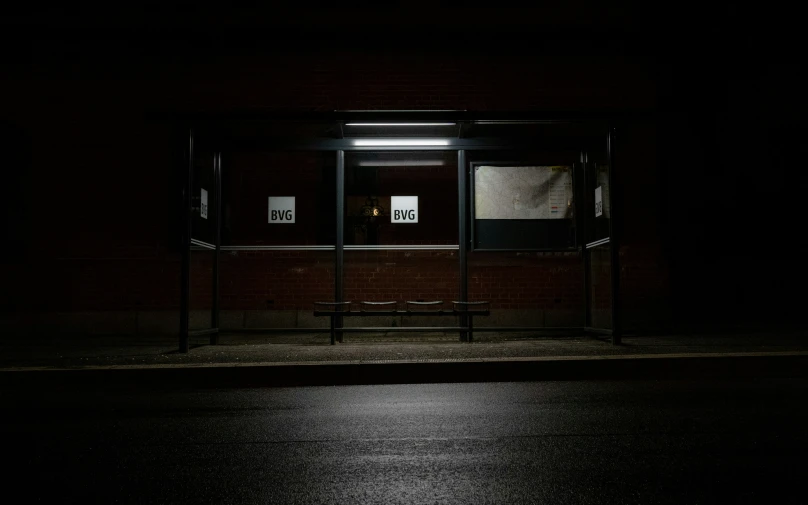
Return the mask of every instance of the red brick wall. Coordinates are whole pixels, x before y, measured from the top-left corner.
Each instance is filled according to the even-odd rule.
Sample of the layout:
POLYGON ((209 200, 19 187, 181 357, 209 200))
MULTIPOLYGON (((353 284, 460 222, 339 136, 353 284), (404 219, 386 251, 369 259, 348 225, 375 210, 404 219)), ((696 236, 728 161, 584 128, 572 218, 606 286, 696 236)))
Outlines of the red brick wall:
POLYGON ((423 301, 442 300, 447 302, 447 308, 452 300, 457 300, 459 292, 459 273, 457 251, 449 250, 438 250, 434 251, 346 251, 344 258, 344 300, 353 302, 368 301, 423 301))
MULTIPOLYGON (((240 251, 222 256, 221 271, 222 309, 311 309, 313 301, 332 301, 334 293, 334 252, 288 251, 240 251)), ((469 284, 469 300, 490 300, 492 308, 505 309, 579 310, 583 302, 582 258, 574 253, 470 253, 468 274, 469 284)), ((455 300, 459 297, 459 275, 457 251, 346 251, 344 267, 345 300, 358 301, 455 300)), ((197 260, 193 267, 193 292, 202 303, 195 308, 209 308, 209 263, 197 260)))
MULTIPOLYGON (((333 301, 334 252, 289 251, 255 252, 251 251, 224 254, 221 265, 222 309, 311 309, 313 301, 333 301)), ((482 252, 469 255, 469 300, 489 300, 493 309, 579 310, 583 302, 583 283, 581 257, 574 253, 505 253, 482 252)), ((459 273, 457 251, 346 251, 344 267, 344 299, 355 302, 369 301, 443 300, 447 303, 459 297, 459 273)), ((201 262, 194 265, 194 272, 197 276, 196 290, 200 297, 208 295, 209 276, 204 274, 201 262)))
POLYGON ((491 308, 514 309, 580 309, 583 305, 583 289, 582 264, 580 256, 574 253, 508 252, 471 252, 469 256, 468 279, 469 300, 478 300, 491 301, 491 308))
MULTIPOLYGON (((73 311, 106 310, 141 310, 174 309, 179 308, 179 256, 158 246, 139 252, 135 247, 126 254, 117 254, 101 250, 102 244, 98 244, 93 256, 59 257, 41 257, 29 262, 3 266, 12 270, 13 275, 5 278, 10 281, 4 286, 9 296, 4 308, 15 310, 73 311)), ((198 261, 194 261, 194 277, 199 276, 198 261)))
POLYGON ((608 246, 601 246, 588 250, 590 260, 589 315, 588 326, 600 328, 612 328, 612 311, 613 307, 612 290, 611 252, 608 246))
POLYGON ((275 309, 285 309, 312 310, 314 301, 332 301, 334 297, 334 253, 323 251, 239 251, 223 254, 220 266, 221 292, 221 308, 225 310, 234 309, 260 310, 275 309))
MULTIPOLYGON (((630 62, 586 62, 544 57, 526 59, 505 54, 486 55, 349 52, 324 55, 267 54, 260 58, 227 57, 213 62, 181 63, 160 67, 160 79, 143 79, 150 67, 108 79, 91 77, 92 62, 62 69, 55 67, 5 82, 8 96, 20 96, 5 112, 32 140, 33 197, 28 207, 30 235, 23 258, 4 262, 3 309, 82 310, 176 309, 179 303, 178 200, 174 143, 169 126, 146 118, 146 109, 213 110, 253 109, 302 111, 348 109, 462 109, 479 111, 549 109, 595 110, 612 107, 647 107, 654 103, 654 88, 648 75, 630 62)), ((333 299, 331 253, 239 253, 235 256, 224 254, 221 271, 222 309, 308 308, 311 301, 333 299)), ((581 307, 580 257, 470 254, 470 298, 490 298, 495 307, 581 307)), ((402 252, 346 253, 346 299, 455 298, 458 288, 456 252, 402 252)), ((647 213, 634 212, 626 217, 625 304, 628 309, 642 297, 657 300, 667 277, 655 238, 645 232, 647 213)), ((194 307, 205 306, 209 279, 208 266, 195 254, 192 278, 194 307)), ((653 184, 654 159, 625 169, 625 181, 636 169, 641 181, 653 184)), ((625 186, 626 202, 635 200, 649 188, 641 184, 625 186)), ((265 217, 265 199, 255 197, 255 216, 265 217)), ((631 151, 639 140, 622 143, 623 151, 631 151)))

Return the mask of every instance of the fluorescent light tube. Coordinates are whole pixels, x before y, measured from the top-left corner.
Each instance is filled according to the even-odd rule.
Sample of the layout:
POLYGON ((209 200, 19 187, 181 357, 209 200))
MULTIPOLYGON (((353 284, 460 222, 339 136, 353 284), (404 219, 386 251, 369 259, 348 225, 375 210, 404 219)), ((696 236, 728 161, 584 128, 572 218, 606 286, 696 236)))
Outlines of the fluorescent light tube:
POLYGON ((357 166, 368 167, 376 167, 399 166, 440 166, 445 165, 445 160, 404 160, 400 161, 386 160, 382 161, 359 161, 357 166))
POLYGON ((353 146, 449 146, 449 139, 358 139, 353 141, 353 146))
POLYGON ((417 126, 453 126, 457 124, 453 122, 446 122, 444 123, 346 123, 345 126, 374 126, 372 127, 381 126, 400 126, 404 127, 417 126))

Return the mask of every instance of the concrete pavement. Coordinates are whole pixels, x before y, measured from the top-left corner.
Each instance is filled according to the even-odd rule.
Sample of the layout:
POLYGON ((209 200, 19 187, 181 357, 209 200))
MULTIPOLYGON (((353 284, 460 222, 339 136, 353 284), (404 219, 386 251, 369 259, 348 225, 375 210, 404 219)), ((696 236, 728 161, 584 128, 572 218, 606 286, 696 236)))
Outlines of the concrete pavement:
POLYGON ((188 355, 178 353, 176 338, 118 336, 50 339, 0 340, 0 384, 51 383, 97 385, 147 384, 156 386, 189 385, 201 387, 340 384, 452 382, 519 380, 551 380, 704 377, 803 376, 808 369, 808 338, 801 332, 757 332, 726 334, 625 337, 621 346, 614 346, 602 338, 503 333, 477 334, 475 343, 459 343, 455 334, 373 335, 349 335, 344 344, 328 345, 328 333, 264 335, 224 334, 218 346, 204 345, 201 337, 188 355))

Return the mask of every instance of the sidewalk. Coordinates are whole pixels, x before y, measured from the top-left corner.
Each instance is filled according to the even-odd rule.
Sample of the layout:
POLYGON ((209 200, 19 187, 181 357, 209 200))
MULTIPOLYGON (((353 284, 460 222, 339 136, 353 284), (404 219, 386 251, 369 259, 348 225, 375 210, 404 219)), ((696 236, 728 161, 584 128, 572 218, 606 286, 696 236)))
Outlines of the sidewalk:
POLYGON ((344 343, 330 346, 328 332, 319 333, 262 335, 222 334, 218 346, 205 345, 207 337, 196 339, 189 354, 179 354, 177 339, 172 337, 78 337, 57 339, 33 338, 0 341, 0 373, 5 381, 31 377, 34 371, 49 377, 90 377, 85 372, 105 373, 104 378, 128 379, 146 374, 160 382, 178 381, 184 371, 194 370, 194 385, 222 386, 244 384, 323 384, 399 382, 600 378, 648 378, 674 376, 732 376, 751 373, 801 375, 808 370, 808 336, 803 332, 756 332, 714 335, 642 336, 624 337, 622 346, 613 346, 606 338, 549 336, 507 333, 477 333, 473 344, 460 343, 456 334, 347 334, 344 343))

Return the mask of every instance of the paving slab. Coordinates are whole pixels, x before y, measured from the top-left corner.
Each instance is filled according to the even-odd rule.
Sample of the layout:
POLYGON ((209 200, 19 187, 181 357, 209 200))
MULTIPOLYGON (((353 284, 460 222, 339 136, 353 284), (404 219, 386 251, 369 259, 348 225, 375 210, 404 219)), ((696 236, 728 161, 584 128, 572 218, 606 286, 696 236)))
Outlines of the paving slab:
POLYGON ((17 340, 6 338, 0 340, 0 369, 42 368, 74 368, 146 365, 193 366, 211 364, 238 366, 247 363, 363 363, 405 361, 439 361, 539 359, 570 357, 644 356, 663 355, 787 352, 808 351, 808 336, 799 331, 774 333, 758 332, 726 334, 653 336, 649 335, 624 337, 622 345, 613 346, 608 339, 585 336, 544 336, 534 333, 479 333, 473 343, 459 343, 457 334, 429 333, 417 335, 385 334, 346 334, 345 342, 331 346, 327 332, 274 334, 222 334, 219 345, 206 345, 207 337, 194 339, 189 354, 179 353, 177 338, 127 336, 50 338, 46 335, 36 339, 17 340))

